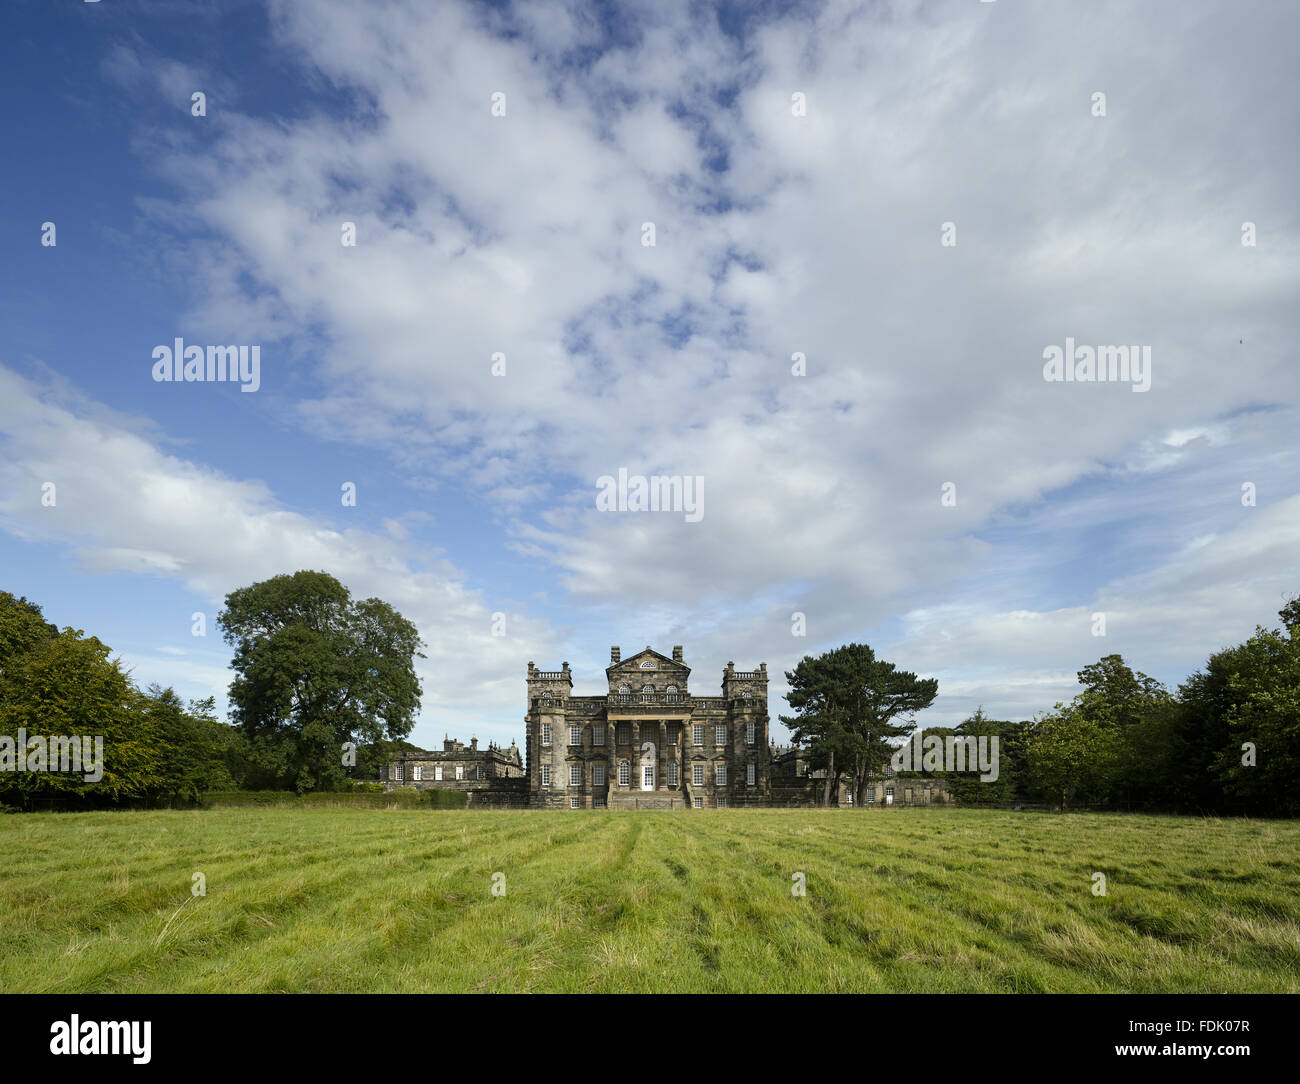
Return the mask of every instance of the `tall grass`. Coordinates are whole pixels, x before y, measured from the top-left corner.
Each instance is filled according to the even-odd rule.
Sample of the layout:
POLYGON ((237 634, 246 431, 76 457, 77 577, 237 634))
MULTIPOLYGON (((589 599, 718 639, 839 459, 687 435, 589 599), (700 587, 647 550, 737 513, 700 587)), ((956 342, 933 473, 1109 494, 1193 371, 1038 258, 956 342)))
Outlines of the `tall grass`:
POLYGON ((247 808, 0 817, 1 990, 27 991, 1300 991, 1300 823, 1096 814, 1037 815, 954 809, 866 811, 505 812, 247 808), (1106 895, 1094 895, 1094 873, 1106 874, 1106 895), (196 872, 206 879, 206 896, 191 894, 196 872), (792 895, 796 872, 806 879, 806 896, 792 895))

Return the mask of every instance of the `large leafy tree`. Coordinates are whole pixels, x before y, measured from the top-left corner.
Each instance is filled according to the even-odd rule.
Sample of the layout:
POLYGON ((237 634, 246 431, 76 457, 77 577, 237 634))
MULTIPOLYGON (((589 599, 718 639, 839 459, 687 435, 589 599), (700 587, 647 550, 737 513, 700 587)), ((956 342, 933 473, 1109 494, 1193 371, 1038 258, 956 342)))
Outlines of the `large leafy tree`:
POLYGON ((1300 813, 1300 626, 1292 625, 1289 634, 1257 627, 1256 634, 1233 651, 1227 677, 1226 742, 1216 757, 1214 766, 1229 801, 1251 812, 1294 816, 1300 813), (1244 751, 1249 742, 1250 756, 1244 751))
POLYGON ((23 729, 28 737, 103 737, 103 778, 87 782, 83 774, 47 771, 8 772, 0 774, 0 787, 29 809, 34 799, 49 797, 91 803, 151 798, 161 790, 160 735, 154 721, 139 712, 138 694, 106 644, 68 627, 56 636, 41 638, 26 650, 7 658, 0 673, 0 733, 15 736, 23 729))
POLYGON ((915 673, 898 670, 895 665, 878 658, 868 645, 852 643, 815 657, 806 656, 786 676, 791 688, 785 697, 797 714, 780 718, 791 728, 794 742, 809 747, 815 766, 825 766, 827 775, 822 804, 829 805, 840 774, 847 772, 853 781, 855 804, 860 805, 867 778, 882 773, 894 750, 894 739, 907 736, 916 726, 910 715, 931 705, 937 693, 937 680, 919 678, 915 673))
POLYGON ((376 598, 353 601, 347 588, 325 572, 301 571, 282 575, 230 592, 218 620, 226 640, 235 650, 232 666, 237 675, 230 687, 231 716, 247 733, 253 752, 281 782, 301 791, 327 789, 343 783, 342 747, 345 742, 367 743, 405 738, 413 726, 422 692, 414 666, 422 645, 416 627, 388 604, 376 598))

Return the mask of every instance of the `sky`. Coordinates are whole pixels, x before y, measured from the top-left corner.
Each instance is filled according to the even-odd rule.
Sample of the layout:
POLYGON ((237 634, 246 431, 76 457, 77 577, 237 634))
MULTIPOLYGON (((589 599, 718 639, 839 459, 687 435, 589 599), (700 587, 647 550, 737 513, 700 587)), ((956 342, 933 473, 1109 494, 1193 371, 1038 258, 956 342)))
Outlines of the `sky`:
POLYGON ((723 668, 768 666, 774 737, 783 738, 785 675, 800 659, 852 641, 939 683, 922 725, 954 725, 981 705, 991 718, 1026 719, 1077 693, 1077 670, 1109 653, 1174 686, 1220 648, 1242 641, 1300 590, 1300 245, 1297 232, 1300 7, 1278 3, 878 0, 862 3, 352 3, 345 0, 9 0, 0 16, 0 586, 109 644, 136 680, 225 701, 231 653, 215 622, 227 592, 280 573, 319 568, 414 620, 424 640, 422 710, 410 740, 522 741, 527 665, 572 667, 577 695, 601 693, 610 650, 683 645, 695 694, 717 695, 723 668), (184 344, 258 347, 258 382, 155 380, 156 348, 184 344), (1142 379, 1047 380, 1044 360, 1071 343, 1150 356, 1142 379), (700 513, 601 503, 602 477, 690 482, 700 513))

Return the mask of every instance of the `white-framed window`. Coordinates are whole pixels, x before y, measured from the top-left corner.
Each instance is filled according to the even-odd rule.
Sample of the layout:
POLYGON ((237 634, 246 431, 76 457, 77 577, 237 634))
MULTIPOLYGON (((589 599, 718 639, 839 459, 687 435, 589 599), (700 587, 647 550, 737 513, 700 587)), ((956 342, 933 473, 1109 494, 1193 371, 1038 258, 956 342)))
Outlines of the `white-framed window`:
POLYGON ((715 784, 719 786, 726 786, 727 778, 727 768, 725 764, 717 764, 715 767, 715 784))
POLYGON ((702 746, 704 737, 704 724, 693 724, 693 744, 696 746, 702 746))
POLYGON ((593 798, 593 808, 606 808, 606 800, 604 796, 597 796, 593 798))
POLYGON ((593 724, 593 746, 605 746, 605 726, 602 724, 593 724))
POLYGON ((631 739, 630 728, 630 724, 624 723, 619 723, 617 729, 617 743, 621 745, 625 745, 629 744, 631 739))
POLYGON ((598 762, 593 765, 593 786, 598 787, 603 787, 606 783, 606 766, 602 763, 598 762))
POLYGON ((678 785, 679 779, 679 764, 675 761, 669 761, 667 768, 667 782, 670 787, 678 785))
POLYGON ((718 796, 716 803, 717 808, 726 808, 727 804, 727 800, 725 796, 718 796))
POLYGON ((464 765, 456 765, 455 774, 456 772, 456 780, 460 781, 464 779, 464 765))
POLYGON ((551 767, 548 763, 541 765, 541 785, 548 788, 551 784, 551 767))
POLYGON ((695 797, 693 800, 693 807, 697 809, 703 808, 703 801, 702 797, 695 797))
POLYGON ((756 765, 750 762, 746 767, 746 782, 748 786, 754 786, 756 783, 756 765))
POLYGON ((403 765, 397 764, 394 768, 394 775, 393 777, 395 781, 403 781, 404 777, 403 772, 403 765))
POLYGON ((628 761, 624 760, 619 763, 618 772, 619 786, 630 786, 630 765, 628 761))
POLYGON ((727 740, 726 731, 726 726, 723 724, 715 724, 715 745, 724 746, 727 740))
POLYGON ((756 744, 756 725, 753 721, 746 724, 746 741, 747 745, 752 746, 756 744))
POLYGON ((579 745, 582 743, 581 730, 581 725, 569 725, 569 745, 579 745))
POLYGON ((570 797, 569 804, 570 809, 581 809, 581 798, 577 797, 570 797))
POLYGON ((630 684, 621 684, 618 689, 618 695, 622 697, 630 696, 631 692, 630 684))
POLYGON ((543 723, 541 730, 541 738, 543 746, 547 746, 551 745, 551 725, 548 723, 543 723))
POLYGON ((435 781, 443 781, 443 765, 435 765, 435 781))
POLYGON ((866 789, 863 797, 865 805, 873 805, 875 801, 875 791, 874 786, 869 785, 866 789))
POLYGON ((582 766, 579 764, 570 765, 569 774, 570 786, 580 786, 582 783, 582 766))
POLYGON ((751 690, 747 689, 744 690, 742 695, 745 700, 749 700, 752 699, 753 694, 751 690))
POLYGON ((640 664, 640 669, 645 670, 653 670, 657 669, 657 662, 652 659, 643 659, 640 664))
POLYGON ((701 764, 694 764, 692 767, 692 781, 694 786, 704 786, 704 766, 701 764))
POLYGON ((677 702, 679 695, 679 688, 674 684, 666 685, 665 692, 668 702, 677 702))
POLYGON ((422 781, 422 765, 415 765, 413 768, 413 781, 422 781))
POLYGON ((891 786, 885 788, 885 804, 892 804, 894 794, 893 787, 891 786))
POLYGON ((851 806, 854 804, 853 795, 851 791, 846 789, 845 794, 845 804, 851 806))

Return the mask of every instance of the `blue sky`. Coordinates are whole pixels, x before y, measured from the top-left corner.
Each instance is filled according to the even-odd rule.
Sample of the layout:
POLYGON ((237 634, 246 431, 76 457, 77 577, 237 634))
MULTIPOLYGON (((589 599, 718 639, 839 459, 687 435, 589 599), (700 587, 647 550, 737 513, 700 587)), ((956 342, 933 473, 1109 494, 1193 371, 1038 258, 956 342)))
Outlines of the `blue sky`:
POLYGON ((0 585, 109 643, 140 680, 221 698, 230 676, 214 619, 226 591, 279 572, 321 567, 415 619, 428 644, 419 743, 452 733, 506 741, 522 735, 525 663, 573 665, 581 692, 598 692, 610 646, 684 645, 697 692, 712 692, 727 661, 770 667, 773 715, 783 710, 781 674, 805 654, 864 639, 893 661, 939 679, 940 697, 923 721, 951 724, 975 709, 1020 719, 1073 694, 1076 670, 1110 652, 1171 683, 1264 622, 1300 587, 1297 403, 1296 79, 1288 53, 1300 15, 1274 4, 1105 4, 1083 13, 1048 4, 899 2, 746 6, 566 4, 30 2, 7 5, 0 45, 5 161, 0 241, 0 585), (1152 387, 1044 382, 1043 349, 1066 340, 1152 347, 1152 387), (262 385, 154 382, 151 351, 180 335, 190 344, 259 344, 262 385), (705 515, 596 511, 596 478, 619 470, 704 478, 705 515), (208 615, 208 636, 191 636, 192 613, 208 615))

